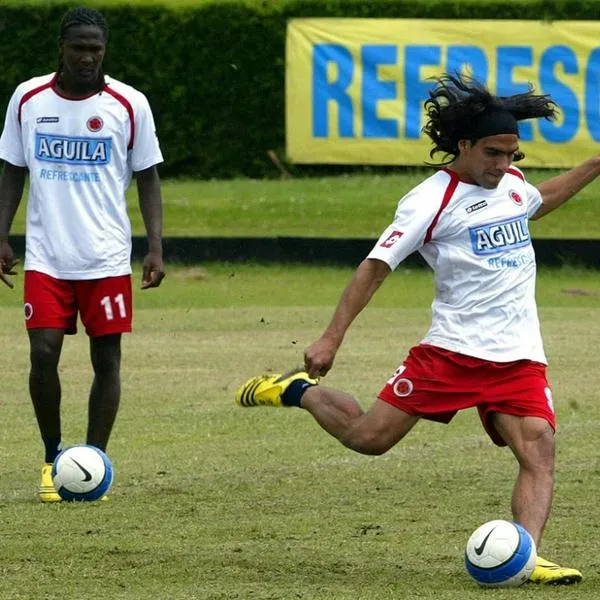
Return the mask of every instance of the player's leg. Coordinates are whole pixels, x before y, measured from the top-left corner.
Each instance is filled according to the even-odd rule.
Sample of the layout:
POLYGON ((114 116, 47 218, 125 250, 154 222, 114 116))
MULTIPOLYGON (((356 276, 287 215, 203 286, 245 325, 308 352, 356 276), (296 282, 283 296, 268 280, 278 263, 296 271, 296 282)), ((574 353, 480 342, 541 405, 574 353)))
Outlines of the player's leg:
POLYGON ((429 346, 418 346, 411 349, 407 358, 388 380, 369 411, 364 412, 356 400, 347 393, 318 385, 318 380, 310 378, 306 372, 299 370, 281 375, 265 375, 251 378, 236 391, 236 402, 242 406, 300 406, 312 414, 322 428, 353 450, 367 454, 382 454, 403 438, 422 416, 447 424, 459 409, 475 405, 480 383, 475 376, 470 376, 473 366, 470 362, 466 365, 447 351, 429 346))
POLYGON ((29 390, 45 451, 44 462, 42 466, 39 497, 42 502, 55 502, 61 500, 54 488, 51 476, 52 463, 59 452, 61 443, 61 421, 60 417, 61 389, 58 367, 65 333, 75 333, 77 313, 76 309, 74 291, 68 281, 58 280, 40 272, 26 270, 24 282, 25 317, 30 343, 30 361, 29 390))
POLYGON ((90 353, 94 374, 89 400, 87 443, 105 451, 109 440, 119 407, 121 394, 120 366, 121 362, 121 334, 113 334, 100 337, 90 338, 90 353))
POLYGON ((58 371, 58 366, 65 334, 62 329, 31 329, 28 331, 30 346, 30 359, 29 390, 40 432, 45 448, 45 462, 51 464, 58 454, 61 441, 61 421, 60 417, 61 387, 58 371))
POLYGON ((28 332, 30 344, 30 359, 29 390, 45 452, 44 462, 41 471, 41 477, 38 493, 40 501, 46 503, 59 502, 61 499, 54 486, 51 474, 52 464, 60 451, 61 443, 61 419, 60 415, 61 393, 61 387, 58 372, 58 366, 65 332, 61 329, 30 329, 28 332))
POLYGON ((554 481, 555 454, 554 431, 545 419, 537 417, 522 417, 505 414, 495 413, 492 420, 494 427, 510 447, 519 464, 519 470, 512 497, 512 510, 514 518, 529 531, 537 545, 540 543, 545 524, 549 516, 552 502, 554 481))
POLYGON ((368 411, 364 412, 356 400, 345 392, 320 386, 312 386, 307 389, 301 399, 300 406, 309 412, 323 429, 336 438, 345 446, 359 453, 370 455, 379 455, 384 453, 395 445, 410 431, 420 418, 409 414, 381 399, 376 399, 368 411))
MULTIPOLYGON (((494 427, 511 449, 519 464, 519 471, 512 495, 512 510, 514 519, 525 527, 531 534, 539 548, 544 528, 549 516, 553 497, 555 458, 554 429, 546 419, 539 417, 522 417, 505 414, 495 413, 492 420, 494 427)), ((530 579, 534 582, 555 585, 568 585, 580 582, 583 574, 576 569, 560 566, 538 556, 535 569, 530 579)))
POLYGON ((345 392, 317 385, 318 380, 310 378, 307 373, 301 370, 295 370, 281 375, 267 375, 255 377, 249 380, 236 391, 236 402, 242 406, 294 406, 306 409, 315 419, 323 429, 339 440, 342 444, 360 453, 377 455, 385 452, 406 435, 419 419, 378 398, 369 411, 365 412, 354 398, 345 392))
POLYGON ((76 293, 82 321, 90 338, 90 357, 94 372, 94 377, 89 398, 87 443, 105 451, 117 415, 121 396, 120 368, 121 364, 121 334, 131 331, 132 321, 132 304, 131 277, 127 275, 93 280, 76 282, 76 293))

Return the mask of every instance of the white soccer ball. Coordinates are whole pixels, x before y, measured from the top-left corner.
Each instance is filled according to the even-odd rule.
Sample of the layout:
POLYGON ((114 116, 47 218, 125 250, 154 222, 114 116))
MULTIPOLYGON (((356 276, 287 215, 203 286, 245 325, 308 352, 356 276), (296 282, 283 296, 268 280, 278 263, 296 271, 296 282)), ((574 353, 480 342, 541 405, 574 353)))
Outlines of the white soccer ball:
POLYGON ((478 583, 483 586, 509 587, 521 585, 529 579, 535 567, 537 555, 535 543, 530 534, 521 526, 514 522, 503 520, 493 520, 482 525, 474 531, 467 543, 465 553, 465 565, 470 576, 478 583))
POLYGON ((86 445, 76 445, 67 448, 59 453, 53 464, 52 471, 53 482, 57 492, 63 500, 76 501, 90 501, 99 499, 109 490, 113 479, 113 468, 110 460, 104 452, 94 446, 86 445))

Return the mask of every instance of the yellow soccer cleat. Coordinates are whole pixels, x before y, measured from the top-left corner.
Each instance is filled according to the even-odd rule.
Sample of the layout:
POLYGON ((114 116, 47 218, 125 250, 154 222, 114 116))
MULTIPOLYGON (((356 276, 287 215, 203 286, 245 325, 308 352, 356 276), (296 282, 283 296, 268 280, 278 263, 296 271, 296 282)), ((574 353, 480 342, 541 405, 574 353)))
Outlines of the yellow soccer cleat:
POLYGON ((42 465, 40 486, 38 491, 39 497, 41 502, 46 503, 60 502, 62 499, 56 491, 52 478, 52 463, 45 463, 42 465))
POLYGON ((312 385, 318 384, 319 379, 312 378, 304 371, 298 369, 287 373, 257 376, 250 379, 239 388, 236 393, 235 398, 236 403, 242 407, 269 406, 277 407, 284 406, 281 398, 283 394, 292 382, 299 380, 303 380, 312 385))
POLYGON ((581 572, 573 568, 565 568, 544 559, 538 556, 536 560, 536 565, 529 581, 536 583, 554 585, 572 585, 580 582, 583 578, 581 572))

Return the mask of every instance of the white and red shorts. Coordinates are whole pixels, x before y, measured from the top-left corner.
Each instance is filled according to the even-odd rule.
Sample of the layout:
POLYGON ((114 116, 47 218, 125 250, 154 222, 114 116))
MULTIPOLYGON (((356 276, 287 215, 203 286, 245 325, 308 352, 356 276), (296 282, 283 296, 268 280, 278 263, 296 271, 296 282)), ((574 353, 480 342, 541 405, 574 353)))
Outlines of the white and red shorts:
POLYGON ((496 445, 503 446, 507 444, 492 425, 492 414, 499 413, 520 416, 531 416, 543 418, 556 430, 556 421, 550 388, 547 382, 545 365, 531 360, 520 360, 503 363, 483 360, 429 345, 422 344, 412 348, 403 364, 379 393, 379 398, 395 406, 409 414, 448 424, 459 410, 476 407, 485 430, 496 445))
POLYGON ((132 328, 132 287, 130 275, 88 280, 61 280, 37 271, 26 271, 24 281, 24 309, 27 329, 53 328, 62 329, 69 335, 77 332, 77 317, 79 313, 87 334, 91 337, 98 337, 113 334, 130 332, 132 328))

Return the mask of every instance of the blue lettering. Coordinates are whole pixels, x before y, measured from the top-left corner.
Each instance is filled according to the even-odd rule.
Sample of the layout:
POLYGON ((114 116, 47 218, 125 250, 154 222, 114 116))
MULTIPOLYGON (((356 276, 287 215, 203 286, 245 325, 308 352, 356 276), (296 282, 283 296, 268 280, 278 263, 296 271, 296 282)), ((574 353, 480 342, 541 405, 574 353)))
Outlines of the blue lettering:
POLYGON ((393 119, 381 119, 377 117, 377 104, 379 100, 393 99, 397 98, 396 83, 392 81, 382 81, 377 78, 377 68, 379 64, 393 65, 397 63, 397 47, 389 45, 364 45, 361 52, 363 78, 361 95, 362 101, 363 131, 363 138, 398 138, 398 122, 393 119))
POLYGON ((595 48, 590 54, 585 75, 585 111, 587 126, 593 140, 597 142, 600 141, 600 66, 600 48, 595 48))
POLYGON ((484 51, 480 48, 475 46, 449 45, 447 52, 447 72, 460 74, 468 70, 472 76, 483 84, 487 84, 488 78, 488 61, 484 51))
POLYGON ((527 224, 527 216, 523 215, 516 218, 469 228, 469 233, 471 241, 473 252, 477 255, 481 256, 499 254, 505 251, 530 245, 530 237, 527 224))
POLYGON ((440 65, 441 50, 440 46, 409 46, 405 48, 404 72, 406 95, 405 122, 405 138, 410 139, 416 139, 420 137, 422 127, 421 123, 422 107, 423 102, 428 98, 428 92, 435 86, 434 82, 425 83, 421 80, 420 69, 422 65, 432 65, 436 66, 440 65))
POLYGON ((39 175, 40 179, 50 180, 69 181, 71 182, 100 183, 100 176, 98 172, 70 171, 58 170, 54 169, 50 170, 42 168, 39 175))
POLYGON ((555 73, 556 65, 561 63, 565 73, 575 74, 579 71, 576 56, 572 49, 565 46, 551 46, 544 51, 540 59, 540 84, 543 92, 550 95, 555 102, 560 107, 563 119, 561 124, 544 119, 539 119, 539 129, 544 139, 554 143, 563 143, 569 141, 576 135, 579 122, 579 110, 577 97, 573 91, 563 83, 558 80, 555 73))
MULTIPOLYGON (((530 89, 528 83, 515 83, 512 78, 514 68, 518 66, 531 66, 533 62, 533 51, 531 47, 527 46, 503 46, 497 48, 497 94, 501 96, 508 96, 516 94, 525 93, 530 89)), ((519 125, 519 132, 521 140, 526 141, 531 141, 533 137, 532 123, 522 121, 519 125)))
POLYGON ((110 163, 112 143, 112 138, 92 138, 64 136, 45 134, 37 132, 35 136, 35 158, 40 161, 55 163, 79 165, 104 165, 110 163))
POLYGON ((328 105, 330 101, 337 103, 338 111, 339 132, 341 137, 354 137, 353 124, 354 119, 352 102, 348 89, 353 77, 354 65, 350 51, 343 46, 335 44, 316 44, 313 51, 313 78, 312 93, 313 115, 313 136, 319 138, 325 138, 329 135, 328 112, 328 105), (328 82, 328 67, 332 62, 337 68, 337 79, 332 82, 328 82))

